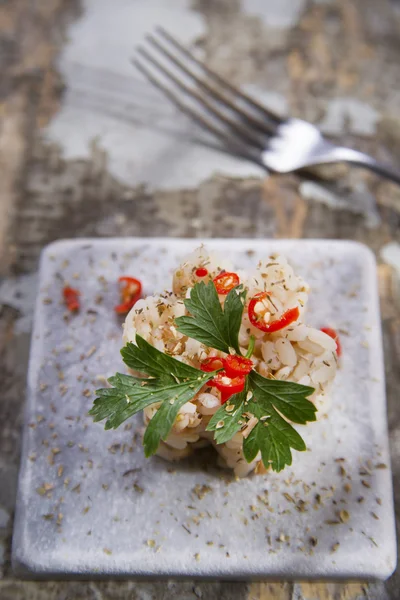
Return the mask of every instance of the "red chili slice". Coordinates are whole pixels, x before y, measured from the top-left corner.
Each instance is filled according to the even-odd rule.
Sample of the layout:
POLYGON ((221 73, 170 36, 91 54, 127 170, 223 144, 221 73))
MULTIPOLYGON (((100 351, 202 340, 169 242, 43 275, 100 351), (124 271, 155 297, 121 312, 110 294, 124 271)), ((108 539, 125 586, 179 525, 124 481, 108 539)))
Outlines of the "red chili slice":
POLYGON ((224 365, 226 373, 229 377, 236 377, 240 375, 246 375, 250 372, 253 367, 253 363, 250 358, 241 357, 237 355, 228 355, 224 360, 224 365))
POLYGON ((281 317, 266 324, 263 319, 256 314, 255 309, 256 304, 270 295, 270 292, 262 292, 252 298, 249 304, 248 313, 251 324, 260 330, 269 333, 273 333, 286 327, 298 319, 300 313, 298 307, 290 309, 284 312, 281 317))
POLYGON ((220 371, 209 383, 210 386, 215 387, 220 391, 221 395, 221 403, 223 404, 233 395, 243 391, 245 384, 245 376, 241 375, 233 378, 228 377, 227 373, 224 371, 220 371))
POLYGON ((80 292, 76 289, 66 285, 63 289, 63 296, 67 309, 72 312, 77 312, 80 308, 80 304, 79 300, 80 292))
POLYGON ((338 357, 340 357, 342 353, 342 348, 338 333, 337 333, 335 329, 327 327, 324 327, 320 329, 320 330, 335 340, 336 344, 336 352, 338 357))
POLYGON ((199 268, 195 270, 195 275, 200 278, 206 277, 208 274, 208 270, 205 268, 199 268))
POLYGON ((115 306, 115 311, 119 314, 124 314, 128 312, 134 305, 141 296, 142 288, 142 283, 137 279, 132 277, 124 276, 119 277, 119 282, 125 284, 121 289, 121 304, 115 306))
POLYGON ((226 295, 235 287, 240 283, 239 277, 236 273, 230 272, 222 272, 213 279, 216 289, 218 294, 222 295, 226 295))
POLYGON ((222 358, 218 357, 208 357, 201 363, 200 368, 203 372, 212 372, 223 368, 224 366, 224 362, 222 358))

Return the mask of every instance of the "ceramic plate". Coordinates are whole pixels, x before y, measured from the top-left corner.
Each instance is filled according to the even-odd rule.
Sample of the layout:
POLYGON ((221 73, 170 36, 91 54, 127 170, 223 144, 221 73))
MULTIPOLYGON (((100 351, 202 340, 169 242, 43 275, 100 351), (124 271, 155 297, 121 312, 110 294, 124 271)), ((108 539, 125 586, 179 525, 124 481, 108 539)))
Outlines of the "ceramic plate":
POLYGON ((183 256, 200 244, 199 240, 160 239, 61 240, 43 251, 28 378, 26 419, 13 545, 13 562, 18 573, 33 576, 111 576, 240 578, 387 578, 396 565, 395 532, 388 445, 383 362, 375 263, 371 252, 362 245, 344 241, 208 240, 207 247, 229 257, 237 268, 252 269, 260 258, 274 252, 283 253, 312 287, 307 321, 316 326, 332 326, 340 331, 343 350, 342 364, 336 379, 329 416, 299 429, 307 444, 307 452, 294 453, 292 466, 282 472, 236 480, 215 466, 213 451, 175 465, 158 458, 144 459, 140 438, 142 423, 140 415, 116 431, 106 431, 86 415, 94 398, 93 390, 104 385, 104 378, 123 368, 120 358, 121 322, 112 310, 119 298, 117 278, 124 273, 141 278, 146 295, 171 287, 171 272, 183 256), (82 311, 76 315, 66 315, 60 293, 65 280, 81 291, 82 311))

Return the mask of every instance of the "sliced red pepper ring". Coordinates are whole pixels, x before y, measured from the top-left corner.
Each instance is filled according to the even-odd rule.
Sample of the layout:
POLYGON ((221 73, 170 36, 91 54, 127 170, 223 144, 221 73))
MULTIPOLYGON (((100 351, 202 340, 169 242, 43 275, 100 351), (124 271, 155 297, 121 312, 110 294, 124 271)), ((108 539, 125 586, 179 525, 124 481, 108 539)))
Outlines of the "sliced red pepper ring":
POLYGON ((213 279, 218 295, 227 295, 235 286, 239 285, 240 281, 239 277, 236 273, 230 272, 222 272, 213 279))
POLYGON ((208 357, 201 363, 200 368, 203 372, 212 372, 224 368, 224 361, 222 358, 218 357, 208 357))
POLYGON ((142 288, 142 284, 138 279, 131 277, 126 276, 122 276, 118 278, 120 283, 124 284, 121 289, 121 303, 115 307, 115 311, 120 314, 124 314, 128 312, 134 305, 141 296, 142 288))
POLYGON ((220 391, 221 397, 221 403, 223 404, 233 395, 243 391, 245 384, 245 377, 243 374, 233 378, 230 378, 225 371, 221 371, 207 384, 211 386, 216 388, 220 391))
POLYGON ((195 275, 200 278, 206 277, 208 275, 208 271, 206 268, 200 267, 201 268, 197 268, 195 272, 195 275))
POLYGON ((77 312, 80 308, 80 304, 79 300, 80 292, 76 289, 66 285, 63 289, 63 296, 67 309, 72 312, 77 312))
POLYGON ((236 355, 228 355, 224 360, 224 365, 226 373, 230 377, 236 377, 240 375, 246 375, 250 372, 253 367, 253 363, 251 359, 243 357, 236 355))
POLYGON ((330 337, 335 340, 336 344, 336 352, 338 357, 340 357, 342 353, 342 348, 339 336, 335 329, 328 327, 322 327, 324 328, 319 329, 330 337))
POLYGON ((257 304, 272 294, 268 292, 262 292, 253 297, 249 302, 248 311, 249 319, 252 325, 260 330, 268 333, 272 333, 280 330, 286 327, 298 319, 300 313, 298 307, 295 307, 286 311, 277 319, 266 323, 261 316, 256 313, 255 308, 257 304))

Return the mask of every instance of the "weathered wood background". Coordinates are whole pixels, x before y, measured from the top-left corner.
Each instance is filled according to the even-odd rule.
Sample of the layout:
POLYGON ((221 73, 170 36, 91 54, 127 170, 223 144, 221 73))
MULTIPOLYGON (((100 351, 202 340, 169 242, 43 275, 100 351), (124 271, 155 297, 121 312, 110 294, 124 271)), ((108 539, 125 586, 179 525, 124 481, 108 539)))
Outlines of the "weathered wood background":
MULTIPOLYGON (((57 59, 67 41, 69 26, 84 16, 85 6, 77 0, 3 0, 0 4, 0 170, 0 364, 0 542, 0 599, 173 599, 279 600, 370 599, 400 598, 400 578, 396 573, 387 583, 244 583, 22 582, 14 579, 9 566, 9 557, 18 464, 34 275, 40 250, 47 243, 60 237, 108 235, 168 235, 189 237, 238 236, 351 238, 371 246, 377 257, 385 351, 392 459, 397 509, 400 505, 400 406, 397 395, 400 384, 400 245, 400 189, 369 174, 340 167, 327 169, 322 174, 337 192, 325 199, 314 191, 308 193, 297 176, 240 179, 214 173, 194 189, 149 190, 144 186, 132 186, 120 182, 109 170, 107 153, 95 139, 87 158, 65 159, 62 145, 51 142, 43 135, 43 128, 57 115, 64 96, 64 83, 57 67, 57 59)), ((260 18, 243 13, 239 0, 196 0, 192 9, 203 16, 207 32, 200 40, 207 62, 239 85, 262 80, 285 96, 291 114, 317 122, 324 118, 325 108, 340 98, 352 108, 341 122, 335 138, 400 165, 400 3, 388 0, 336 0, 304 1, 297 17, 278 38, 260 18), (354 111, 370 106, 377 118, 365 129, 354 126, 354 111)))

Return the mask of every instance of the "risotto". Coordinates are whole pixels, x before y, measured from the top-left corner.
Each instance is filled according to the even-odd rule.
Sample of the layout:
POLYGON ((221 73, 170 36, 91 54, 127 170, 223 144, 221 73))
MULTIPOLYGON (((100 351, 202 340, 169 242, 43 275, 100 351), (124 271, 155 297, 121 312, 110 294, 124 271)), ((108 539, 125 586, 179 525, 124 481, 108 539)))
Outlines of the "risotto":
MULTIPOLYGON (((314 388, 314 393, 308 398, 317 406, 319 416, 329 409, 329 394, 337 366, 337 341, 330 334, 307 325, 305 321, 309 287, 305 281, 295 273, 284 257, 273 255, 260 262, 253 274, 235 270, 228 261, 208 253, 205 247, 200 247, 183 262, 173 274, 172 291, 138 300, 127 316, 123 327, 123 341, 135 343, 137 333, 158 350, 180 361, 199 369, 204 365, 228 359, 228 354, 210 347, 178 331, 175 320, 188 314, 184 302, 190 295, 195 283, 214 281, 222 307, 227 299, 226 289, 241 283, 247 293, 239 333, 240 354, 247 355, 250 346, 254 345, 250 360, 253 369, 267 379, 286 380, 314 388)), ((261 472, 265 471, 259 452, 252 462, 247 462, 243 454, 243 442, 259 420, 254 416, 250 417, 242 428, 230 440, 220 444, 215 443, 213 433, 206 430, 208 423, 224 401, 223 385, 234 385, 225 375, 220 386, 211 386, 208 381, 194 397, 180 408, 168 437, 158 445, 157 454, 168 460, 179 460, 204 445, 213 444, 218 453, 222 465, 231 468, 237 476, 242 477, 254 470, 261 472)), ((157 412, 161 404, 155 403, 144 408, 144 421, 146 426, 157 412)))

